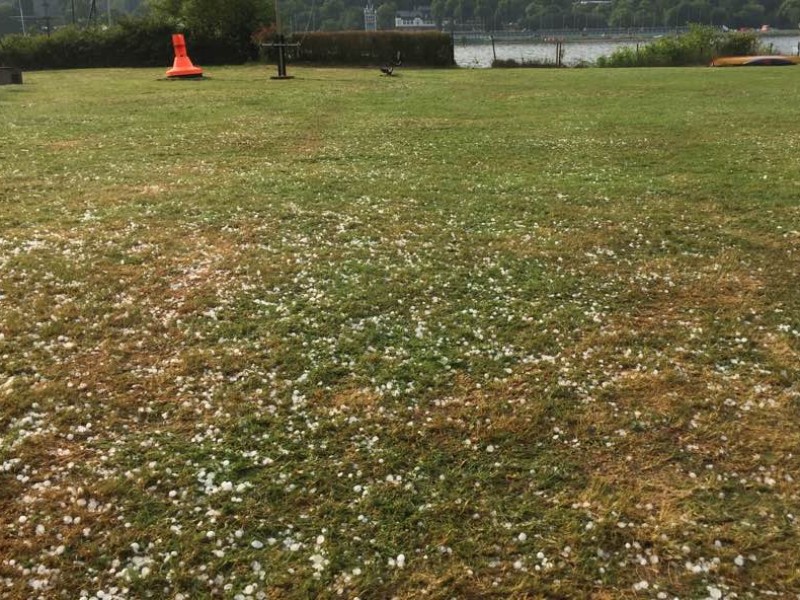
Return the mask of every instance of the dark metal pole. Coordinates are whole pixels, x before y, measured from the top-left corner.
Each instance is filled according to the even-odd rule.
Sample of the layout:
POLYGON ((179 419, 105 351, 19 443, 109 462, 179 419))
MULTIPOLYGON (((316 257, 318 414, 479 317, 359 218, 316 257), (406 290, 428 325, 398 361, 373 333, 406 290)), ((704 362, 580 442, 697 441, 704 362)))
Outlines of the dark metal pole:
POLYGON ((285 78, 286 76, 285 58, 284 51, 285 38, 282 34, 278 34, 278 77, 281 78, 285 78))
POLYGON ((19 0, 20 20, 21 21, 22 33, 24 35, 26 35, 25 19, 24 14, 22 2, 22 0, 19 0))
POLYGON ((49 13, 49 2, 45 0, 42 5, 44 9, 45 13, 45 17, 46 31, 48 38, 51 33, 51 21, 49 13))
POLYGON ((291 77, 286 75, 286 61, 285 50, 287 45, 282 30, 282 26, 280 17, 278 0, 274 0, 274 4, 276 28, 276 38, 277 42, 272 46, 277 49, 278 73, 277 77, 272 77, 272 79, 291 79, 291 77))
POLYGON ((274 5, 276 25, 276 32, 280 39, 282 32, 281 20, 280 20, 278 0, 274 0, 274 5))

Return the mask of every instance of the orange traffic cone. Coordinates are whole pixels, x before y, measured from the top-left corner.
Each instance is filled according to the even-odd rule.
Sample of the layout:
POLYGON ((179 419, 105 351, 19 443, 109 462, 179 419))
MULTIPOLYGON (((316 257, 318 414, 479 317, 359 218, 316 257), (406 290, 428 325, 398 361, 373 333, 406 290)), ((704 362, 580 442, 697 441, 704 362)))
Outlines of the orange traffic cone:
POLYGON ((186 52, 186 46, 183 34, 172 34, 172 41, 175 55, 173 67, 165 72, 168 78, 197 78, 202 77, 202 69, 193 65, 186 52))

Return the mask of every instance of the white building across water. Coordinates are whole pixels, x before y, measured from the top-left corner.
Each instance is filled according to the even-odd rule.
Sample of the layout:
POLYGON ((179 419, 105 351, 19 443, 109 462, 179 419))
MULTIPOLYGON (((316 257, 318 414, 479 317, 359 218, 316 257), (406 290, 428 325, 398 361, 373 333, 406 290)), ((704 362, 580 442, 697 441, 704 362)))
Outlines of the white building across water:
POLYGON ((432 16, 430 6, 422 6, 409 11, 397 11, 395 17, 395 29, 417 30, 432 29, 437 29, 436 23, 432 16))

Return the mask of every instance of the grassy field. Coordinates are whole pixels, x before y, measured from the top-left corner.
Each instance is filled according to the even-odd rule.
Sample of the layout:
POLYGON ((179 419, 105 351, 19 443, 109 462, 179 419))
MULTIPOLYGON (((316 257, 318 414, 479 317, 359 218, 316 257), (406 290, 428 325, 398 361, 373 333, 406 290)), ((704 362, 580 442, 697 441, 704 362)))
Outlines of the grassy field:
POLYGON ((25 86, 0 87, 0 596, 4 598, 614 598, 796 598, 800 588, 800 293, 800 122, 793 107, 800 92, 796 69, 404 71, 397 77, 380 77, 377 70, 291 69, 295 81, 269 81, 273 68, 212 68, 207 82, 159 82, 163 69, 25 73, 25 86))

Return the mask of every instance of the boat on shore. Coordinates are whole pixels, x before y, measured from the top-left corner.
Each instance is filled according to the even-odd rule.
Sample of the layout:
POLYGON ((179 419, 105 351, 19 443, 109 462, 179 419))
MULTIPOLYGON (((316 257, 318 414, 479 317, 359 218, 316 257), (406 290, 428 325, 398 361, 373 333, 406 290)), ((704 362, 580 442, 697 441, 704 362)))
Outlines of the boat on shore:
POLYGON ((710 66, 715 67, 750 66, 788 66, 800 64, 800 56, 776 55, 758 55, 756 56, 743 56, 721 57, 712 59, 710 66))

